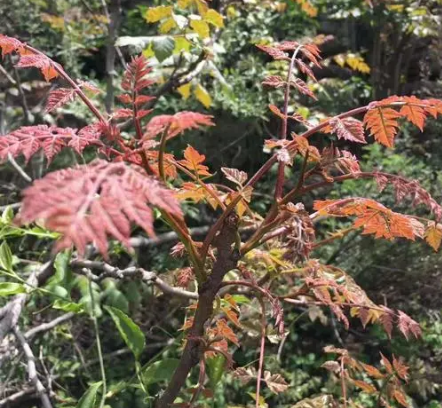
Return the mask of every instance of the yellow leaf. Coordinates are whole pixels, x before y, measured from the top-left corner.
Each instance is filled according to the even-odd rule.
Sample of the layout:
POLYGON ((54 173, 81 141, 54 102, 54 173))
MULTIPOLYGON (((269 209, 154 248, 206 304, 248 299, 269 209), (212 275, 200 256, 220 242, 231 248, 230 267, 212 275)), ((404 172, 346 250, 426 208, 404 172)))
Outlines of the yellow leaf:
POLYGON ((177 88, 177 90, 183 98, 183 99, 187 100, 189 97, 191 93, 191 84, 189 83, 177 88))
POLYGON ((210 23, 219 28, 225 27, 224 26, 224 17, 216 11, 213 9, 209 9, 211 10, 208 10, 204 17, 206 21, 210 23))
POLYGON ((337 55, 333 58, 336 63, 341 67, 344 67, 345 63, 345 58, 343 54, 338 54, 340 55, 337 55))
POLYGON ((155 54, 152 48, 152 44, 148 44, 150 45, 145 49, 142 51, 142 55, 147 58, 151 58, 155 56, 155 54))
POLYGON ((191 44, 185 37, 181 36, 182 37, 175 37, 175 48, 173 52, 176 53, 178 53, 182 51, 187 52, 190 50, 191 44))
POLYGON ((434 223, 428 227, 425 233, 425 238, 427 243, 436 251, 438 251, 442 241, 442 231, 439 224, 434 223))
POLYGON ((205 0, 195 0, 195 2, 197 6, 198 11, 201 16, 206 16, 204 15, 208 12, 209 8, 205 0))
POLYGON ((204 16, 205 14, 208 10, 208 6, 205 0, 178 0, 178 7, 183 8, 181 9, 186 9, 194 5, 196 6, 200 15, 204 16))
POLYGON ((41 14, 42 21, 49 23, 50 27, 54 29, 60 31, 64 31, 65 27, 65 22, 63 17, 56 16, 45 13, 41 14))
POLYGON ((362 57, 359 56, 354 54, 350 54, 346 59, 346 63, 354 70, 364 73, 370 73, 370 68, 365 62, 362 57))
POLYGON ((169 18, 162 23, 159 28, 160 33, 165 34, 170 32, 173 28, 177 27, 177 25, 173 17, 172 17, 170 18, 169 18))
POLYGON ((198 84, 194 90, 194 94, 197 100, 203 104, 206 108, 210 108, 212 104, 212 99, 209 93, 208 92, 202 85, 198 84))
POLYGON ((173 10, 172 6, 160 6, 156 7, 152 7, 147 10, 144 16, 148 23, 149 22, 156 22, 166 17, 172 16, 171 15, 173 11, 173 10))
POLYGON ((189 6, 193 4, 193 0, 178 0, 178 7, 185 9, 189 7, 189 6))
POLYGON ((210 34, 210 30, 208 25, 207 22, 200 20, 191 20, 190 25, 193 30, 203 39, 209 37, 210 34))

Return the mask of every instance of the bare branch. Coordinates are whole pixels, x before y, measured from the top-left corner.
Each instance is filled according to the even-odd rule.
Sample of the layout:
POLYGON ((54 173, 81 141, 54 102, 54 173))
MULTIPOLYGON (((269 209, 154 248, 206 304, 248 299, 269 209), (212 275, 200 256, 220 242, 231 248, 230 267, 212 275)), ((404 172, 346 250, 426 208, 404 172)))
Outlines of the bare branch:
POLYGON ((163 293, 188 299, 198 299, 198 294, 193 292, 186 291, 181 289, 172 287, 158 277, 156 273, 144 270, 143 268, 131 267, 124 269, 120 269, 106 263, 102 262, 83 260, 75 260, 71 262, 71 266, 82 268, 79 272, 88 276, 93 282, 99 282, 108 277, 116 279, 126 279, 128 278, 139 279, 146 283, 156 285, 163 293), (102 271, 103 272, 99 275, 92 274, 88 269, 93 269, 102 271))
POLYGON ((73 318, 76 314, 71 312, 60 316, 49 322, 45 323, 44 323, 29 330, 24 334, 24 335, 27 341, 28 340, 35 336, 35 335, 39 333, 44 332, 51 330, 57 326, 66 322, 73 318))
POLYGON ((35 361, 35 357, 26 339, 17 326, 14 326, 14 333, 20 343, 25 355, 27 359, 27 363, 29 380, 33 383, 36 389, 41 401, 43 408, 52 408, 52 405, 45 388, 39 379, 37 373, 35 361))

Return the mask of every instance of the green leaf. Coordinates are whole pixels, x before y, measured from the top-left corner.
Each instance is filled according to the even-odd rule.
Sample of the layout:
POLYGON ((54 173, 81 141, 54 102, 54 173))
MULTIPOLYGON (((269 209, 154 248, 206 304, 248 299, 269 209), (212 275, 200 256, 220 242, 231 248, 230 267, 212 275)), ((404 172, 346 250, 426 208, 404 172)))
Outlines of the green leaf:
POLYGON ((179 359, 165 359, 155 362, 150 365, 144 370, 143 374, 143 381, 146 386, 148 385, 157 383, 161 381, 166 381, 170 380, 173 374, 179 363, 179 359))
POLYGON ((145 345, 145 337, 140 328, 132 321, 133 320, 120 310, 109 306, 105 306, 105 308, 111 316, 114 321, 122 337, 135 356, 136 359, 138 359, 144 349, 145 345))
POLYGON ((102 382, 101 381, 91 385, 89 388, 83 395, 79 401, 77 405, 77 408, 94 408, 98 391, 101 387, 102 386, 102 382))
POLYGON ((217 385, 221 379, 225 371, 225 367, 226 359, 223 355, 217 353, 217 355, 206 360, 208 371, 207 373, 208 375, 210 387, 214 392, 217 385))
POLYGON ((1 217, 1 222, 4 224, 10 224, 12 221, 14 217, 14 213, 12 208, 11 206, 7 206, 4 210, 1 217))
POLYGON ((63 251, 65 252, 58 253, 56 257, 54 262, 55 272, 54 276, 51 280, 51 283, 55 283, 53 284, 59 283, 64 281, 67 274, 67 272, 70 260, 71 255, 70 251, 63 251))
POLYGON ((175 47, 175 40, 171 37, 166 36, 164 37, 160 37, 153 40, 152 48, 154 52, 157 59, 161 62, 168 58, 168 57, 172 55, 175 47))
POLYGON ((57 299, 54 303, 52 307, 56 309, 62 310, 67 312, 80 313, 84 312, 84 306, 81 304, 76 303, 62 300, 61 299, 57 299))
POLYGON ((9 272, 13 271, 12 270, 12 253, 6 241, 4 241, 0 246, 0 267, 5 270, 9 272))
POLYGON ((24 285, 18 283, 2 282, 0 284, 0 297, 4 296, 8 296, 26 292, 26 289, 24 285))

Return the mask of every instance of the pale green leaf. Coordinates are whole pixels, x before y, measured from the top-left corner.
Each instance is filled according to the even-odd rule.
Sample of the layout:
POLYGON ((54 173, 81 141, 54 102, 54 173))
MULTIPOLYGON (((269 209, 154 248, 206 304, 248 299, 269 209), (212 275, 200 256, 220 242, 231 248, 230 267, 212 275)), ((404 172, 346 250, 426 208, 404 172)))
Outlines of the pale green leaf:
POLYGON ((146 385, 154 384, 162 381, 166 381, 170 380, 173 374, 179 363, 179 359, 175 359, 167 358, 151 364, 143 371, 142 375, 144 384, 146 385))
POLYGON ((0 297, 13 295, 26 292, 26 289, 24 285, 18 283, 6 282, 1 282, 0 285, 0 297))
POLYGON ((105 308, 111 316, 120 333, 121 336, 129 348, 134 354, 136 359, 138 359, 143 351, 145 346, 145 337, 140 328, 132 321, 133 320, 120 310, 109 306, 105 306, 105 308))
POLYGON ((101 381, 91 385, 89 388, 83 395, 79 401, 76 408, 94 408, 98 391, 102 386, 102 382, 101 381))

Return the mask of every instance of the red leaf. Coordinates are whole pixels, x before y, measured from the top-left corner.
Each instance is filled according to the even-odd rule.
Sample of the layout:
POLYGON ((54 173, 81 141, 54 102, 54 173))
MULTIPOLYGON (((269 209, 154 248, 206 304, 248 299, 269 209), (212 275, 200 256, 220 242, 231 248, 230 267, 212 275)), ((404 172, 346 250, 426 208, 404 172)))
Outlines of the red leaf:
POLYGON ((132 102, 132 97, 128 94, 122 94, 117 96, 117 98, 124 104, 128 104, 132 102))
POLYGON ((96 141, 99 137, 99 132, 93 130, 89 126, 77 132, 74 128, 61 128, 54 126, 49 127, 46 125, 38 125, 23 127, 15 131, 0 138, 0 159, 5 160, 10 153, 14 158, 23 154, 27 162, 38 150, 42 149, 49 163, 55 155, 59 153, 62 148, 66 146, 72 147, 77 153, 81 153, 84 148, 93 141, 96 141))
POLYGON ((123 108, 122 109, 118 109, 114 112, 112 116, 114 119, 129 118, 133 117, 133 109, 123 108))
POLYGON ((155 99, 156 98, 152 96, 140 95, 138 96, 137 96, 134 103, 136 104, 134 105, 140 105, 145 103, 150 102, 150 101, 155 99))
POLYGON ((393 311, 383 306, 384 312, 380 317, 379 319, 383 327, 387 334, 390 339, 392 338, 393 322, 393 311))
POLYGON ((343 119, 335 118, 330 121, 331 128, 337 135, 339 139, 343 139, 359 143, 366 143, 366 139, 365 141, 363 126, 361 122, 353 118, 345 118, 343 119))
POLYGON ((46 112, 50 112, 74 100, 76 94, 74 89, 70 88, 59 88, 50 92, 48 98, 45 110, 46 112))
POLYGON ((409 333, 413 334, 415 338, 419 338, 422 334, 421 329, 419 324, 406 314, 403 312, 399 310, 398 313, 399 317, 398 324, 398 329, 399 329, 408 341, 409 337, 409 333))
POLYGON ((236 345, 239 346, 239 342, 237 337, 233 331, 227 324, 226 320, 225 319, 221 319, 216 322, 217 330, 216 329, 216 334, 223 337, 232 342, 236 345))
POLYGON ((408 373, 409 367, 408 367, 400 361, 396 359, 394 355, 393 356, 393 366, 397 374, 402 380, 407 381, 408 377, 408 373))
POLYGON ((132 60, 128 65, 126 70, 123 76, 122 84, 122 88, 126 91, 134 91, 138 92, 143 89, 153 84, 155 81, 146 76, 151 72, 151 68, 148 65, 148 60, 144 56, 140 55, 132 59, 132 60))
POLYGON ((75 245, 80 255, 84 254, 87 245, 93 242, 104 256, 107 252, 107 238, 112 237, 120 241, 128 247, 131 230, 129 222, 133 222, 143 228, 150 236, 154 236, 152 211, 150 206, 155 206, 181 218, 182 213, 172 191, 167 189, 154 179, 148 176, 138 167, 132 167, 122 163, 110 163, 99 159, 90 164, 51 173, 36 182, 24 192, 23 206, 17 220, 21 225, 39 220, 43 220, 47 228, 58 232, 62 235, 56 246, 56 251, 75 245))
POLYGON ((198 113, 196 112, 184 111, 174 114, 176 115, 159 115, 150 120, 146 128, 146 133, 144 137, 144 140, 151 139, 164 132, 169 126, 168 134, 168 138, 174 137, 188 129, 197 129, 203 126, 215 126, 212 120, 213 116, 198 113))
POLYGON ((2 55, 3 57, 6 55, 16 51, 23 50, 24 48, 24 43, 15 38, 14 38, 0 34, 0 47, 2 51, 2 55))
POLYGON ((290 82, 291 85, 296 88, 299 92, 308 96, 316 100, 318 100, 317 99, 313 92, 309 89, 307 84, 302 80, 298 78, 293 78, 290 82))
POLYGON ((56 63, 47 57, 43 55, 37 54, 32 54, 30 55, 23 55, 20 59, 16 66, 20 68, 25 68, 34 67, 40 69, 46 81, 50 82, 50 80, 55 78, 59 75, 56 69, 55 70, 56 63))
POLYGON ((278 88, 283 87, 287 84, 286 83, 280 76, 270 76, 266 78, 265 79, 262 83, 264 85, 273 87, 278 88))
POLYGON ((137 113, 137 119, 140 119, 146 116, 152 112, 152 109, 147 109, 149 110, 138 110, 137 113))
POLYGON ((296 64, 297 64, 300 71, 310 77, 313 81, 317 82, 317 80, 311 68, 305 63, 302 60, 296 59, 296 64))
POLYGON ((399 389, 395 389, 392 396, 395 398, 398 403, 407 408, 409 407, 409 405, 406 397, 399 389))
POLYGON ((421 106, 417 105, 423 105, 423 101, 422 101, 414 96, 408 97, 403 97, 403 101, 407 104, 401 107, 400 114, 408 119, 409 121, 415 125, 422 131, 424 127, 426 118, 426 114, 425 109, 421 106))
POLYGON ((272 57, 276 60, 290 60, 287 53, 282 50, 278 47, 274 47, 262 45, 257 45, 257 49, 258 48, 266 53, 272 57))
POLYGON ((370 130, 370 134, 380 143, 388 147, 393 147, 394 143, 394 139, 397 133, 398 127, 398 123, 397 119, 402 115, 392 108, 379 106, 375 105, 374 108, 368 110, 364 117, 364 125, 370 130))
POLYGON ((377 379, 381 379, 385 377, 385 375, 383 374, 375 367, 367 364, 361 363, 361 365, 368 375, 373 378, 377 379))
POLYGON ((180 160, 179 163, 188 169, 198 174, 199 175, 208 176, 212 175, 208 171, 208 167, 201 164, 205 161, 205 156, 197 152, 192 146, 188 145, 184 152, 185 160, 180 160))
POLYGON ((384 366, 389 374, 393 374, 394 372, 393 367, 389 360, 381 353, 380 352, 381 357, 381 361, 384 366))

